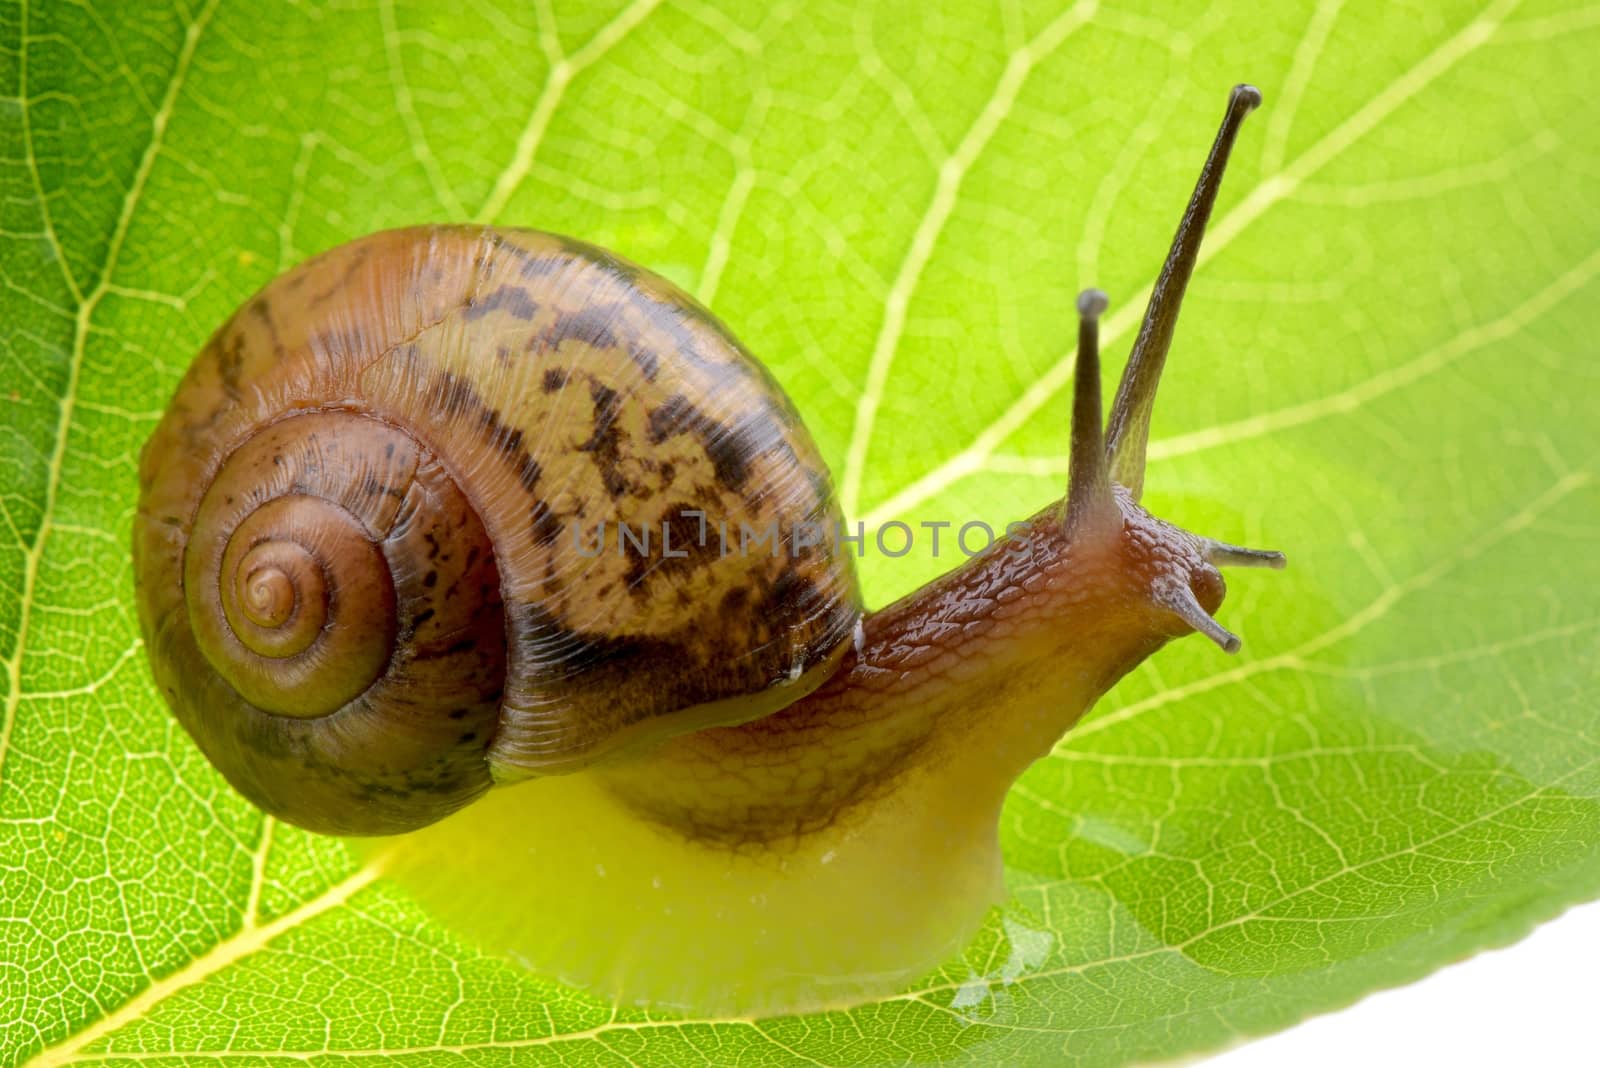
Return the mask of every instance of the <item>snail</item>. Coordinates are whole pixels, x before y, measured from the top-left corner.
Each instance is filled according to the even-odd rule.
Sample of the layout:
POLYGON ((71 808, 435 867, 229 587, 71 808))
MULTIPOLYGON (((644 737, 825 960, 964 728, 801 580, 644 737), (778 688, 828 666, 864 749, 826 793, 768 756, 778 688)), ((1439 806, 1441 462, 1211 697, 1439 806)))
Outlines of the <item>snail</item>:
POLYGON ((434 225, 376 234, 326 252, 272 281, 217 331, 193 363, 143 452, 133 548, 140 620, 156 685, 190 735, 231 784, 264 811, 318 833, 380 837, 364 848, 469 937, 615 996, 727 1011, 770 1011, 848 1001, 929 967, 969 935, 1001 892, 997 821, 1006 790, 1122 676, 1172 638, 1198 631, 1231 653, 1240 643, 1212 617, 1224 595, 1221 565, 1282 567, 1284 557, 1186 533, 1139 506, 1151 409, 1180 305, 1235 137, 1260 92, 1237 86, 1157 283, 1107 421, 1102 428, 1097 326, 1105 294, 1081 294, 1067 494, 952 571, 887 607, 864 612, 848 545, 815 532, 846 529, 820 453, 778 383, 713 315, 669 282, 599 248, 534 230, 434 225))

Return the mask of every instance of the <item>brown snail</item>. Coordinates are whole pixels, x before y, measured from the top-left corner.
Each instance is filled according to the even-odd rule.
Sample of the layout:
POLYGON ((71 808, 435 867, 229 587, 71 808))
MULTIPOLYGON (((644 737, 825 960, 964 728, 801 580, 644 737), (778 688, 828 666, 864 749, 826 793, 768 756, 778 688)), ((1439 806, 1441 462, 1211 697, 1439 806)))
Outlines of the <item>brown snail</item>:
MULTIPOLYGON (((1181 301, 1236 133, 1260 93, 1239 85, 1181 223, 1102 434, 1097 332, 1104 294, 1082 294, 1068 494, 966 564, 885 609, 863 615, 848 548, 806 533, 843 526, 821 457, 779 386, 712 315, 668 282, 591 246, 533 231, 457 226, 382 232, 330 251, 281 276, 239 310, 200 353, 143 453, 134 550, 140 617, 157 684, 190 734, 235 787, 266 811, 314 830, 347 835, 391 835, 433 824, 500 785, 532 781, 478 802, 486 853, 534 853, 535 873, 508 877, 534 903, 540 881, 591 904, 529 906, 563 940, 603 909, 612 918, 669 872, 688 873, 670 905, 642 904, 627 936, 636 942, 675 909, 688 930, 766 930, 777 916, 825 927, 848 952, 811 952, 831 936, 808 933, 759 950, 786 976, 899 975, 937 960, 997 895, 996 817, 1006 789, 1124 674, 1171 638, 1198 630, 1231 652, 1239 642, 1211 617, 1225 593, 1218 565, 1282 566, 1283 557, 1188 534, 1138 507, 1151 407, 1181 301), (913 897, 829 920, 829 903, 910 880, 913 897), (634 531, 633 553, 602 543, 634 531)), ((621 957, 677 954, 676 935, 644 951, 540 946, 527 954, 592 984, 676 1002, 773 1009, 800 1003, 793 991, 720 1003, 693 984, 630 984, 616 975, 621 957)), ((405 857, 454 826, 447 820, 391 854, 396 871, 438 868, 405 857)))

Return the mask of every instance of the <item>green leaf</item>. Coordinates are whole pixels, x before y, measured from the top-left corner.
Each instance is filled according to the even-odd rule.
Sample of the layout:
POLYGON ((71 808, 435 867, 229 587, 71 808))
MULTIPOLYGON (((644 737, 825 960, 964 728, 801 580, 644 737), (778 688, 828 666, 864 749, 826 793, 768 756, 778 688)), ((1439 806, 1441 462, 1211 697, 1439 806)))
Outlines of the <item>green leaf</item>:
MULTIPOLYGON (((1600 889, 1600 617, 1600 439, 1594 428, 1600 261, 1600 105, 1592 88, 1600 9, 1580 2, 1213 4, 1194 22, 1120 3, 871 6, 719 3, 519 4, 145 5, 11 2, 0 11, 0 626, 0 1063, 554 1063, 611 1064, 1123 1063, 1201 1050, 1283 1026, 1506 940, 1600 889), (1266 93, 1235 154, 1157 411, 1146 503, 1189 529, 1289 551, 1291 571, 1240 575, 1221 616, 1247 640, 1239 660, 1196 640, 1177 643, 1130 677, 1012 793, 1002 828, 1013 898, 961 960, 881 1004, 785 1020, 690 1020, 609 1005, 469 951, 332 843, 272 824, 231 793, 165 711, 149 682, 133 616, 128 553, 137 453, 192 353, 244 296, 302 256, 386 225, 469 218, 557 229, 608 246, 675 278, 713 306, 783 379, 831 460, 850 513, 866 520, 1011 520, 1058 496, 1064 476, 1070 293, 1093 282, 1113 295, 1105 345, 1122 352, 1232 82, 1248 78, 1266 93)), ((868 556, 867 597, 883 604, 951 562, 868 556)))

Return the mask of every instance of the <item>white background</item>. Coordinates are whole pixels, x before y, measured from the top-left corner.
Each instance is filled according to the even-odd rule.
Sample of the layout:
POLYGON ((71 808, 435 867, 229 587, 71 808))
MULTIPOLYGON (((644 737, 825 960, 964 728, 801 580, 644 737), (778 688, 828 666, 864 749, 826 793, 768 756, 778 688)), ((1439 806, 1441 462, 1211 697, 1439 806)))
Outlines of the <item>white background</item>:
POLYGON ((1247 1043, 1210 1058, 1202 1058, 1196 1068, 1378 1068, 1444 1065, 1453 1068, 1600 1068, 1600 906, 1599 902, 1577 907, 1512 946, 1474 956, 1408 986, 1372 994, 1348 1009, 1309 1020, 1289 1030, 1247 1043))

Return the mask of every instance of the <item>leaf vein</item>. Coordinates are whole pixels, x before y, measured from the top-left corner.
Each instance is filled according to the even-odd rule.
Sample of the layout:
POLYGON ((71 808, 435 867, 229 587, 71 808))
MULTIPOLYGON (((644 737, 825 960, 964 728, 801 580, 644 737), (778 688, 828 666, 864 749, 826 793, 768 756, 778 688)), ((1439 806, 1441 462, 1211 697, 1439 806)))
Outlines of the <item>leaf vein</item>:
MULTIPOLYGON (((1384 88, 1355 113, 1309 149, 1283 171, 1263 179, 1213 227, 1198 259, 1201 266, 1230 246, 1233 240, 1274 205, 1289 196, 1304 181, 1356 142, 1382 120, 1492 38, 1501 21, 1517 6, 1518 0, 1495 0, 1479 16, 1384 88)), ((1000 446, 1070 382, 1073 356, 1069 351, 1039 377, 1003 413, 977 432, 969 444, 861 517, 870 529, 905 513, 979 469, 1000 446)), ((1153 285, 1146 285, 1103 324, 1101 346, 1108 349, 1136 324, 1153 285)))
POLYGON ((882 317, 857 405, 840 481, 840 503, 846 518, 857 515, 866 457, 893 361, 906 324, 910 303, 944 228, 957 204, 962 183, 1016 103, 1025 82, 1037 64, 1056 50, 1075 30, 1088 22, 1097 5, 1095 0, 1081 0, 1050 23, 1043 31, 1011 56, 989 96, 955 150, 939 165, 934 192, 916 227, 887 296, 882 317))
POLYGON ((528 121, 520 135, 511 160, 499 175, 490 193, 475 215, 478 223, 491 223, 496 220, 531 169, 546 130, 572 79, 622 41, 659 6, 660 0, 636 0, 607 24, 582 48, 552 65, 528 121))
POLYGON ((6 660, 7 696, 0 717, 0 784, 15 724, 23 686, 22 671, 41 561, 50 536, 74 413, 74 407, 92 319, 101 299, 110 291, 118 257, 152 169, 161 151, 167 128, 202 35, 219 1, 210 0, 187 30, 160 105, 152 117, 150 138, 132 177, 107 246, 105 262, 96 285, 79 303, 65 385, 60 402, 54 441, 46 466, 42 509, 35 538, 24 552, 15 644, 11 656, 6 660))
MULTIPOLYGON (((220 943, 179 970, 153 982, 140 993, 94 1023, 59 1043, 41 1051, 24 1064, 23 1068, 49 1068, 97 1056, 92 1052, 85 1055, 86 1048, 145 1016, 159 1004, 261 949, 280 936, 347 902, 381 875, 380 867, 370 866, 358 871, 294 910, 267 924, 256 926, 244 925, 236 935, 220 943)), ((103 1054, 108 1059, 134 1059, 128 1054, 103 1054)))

